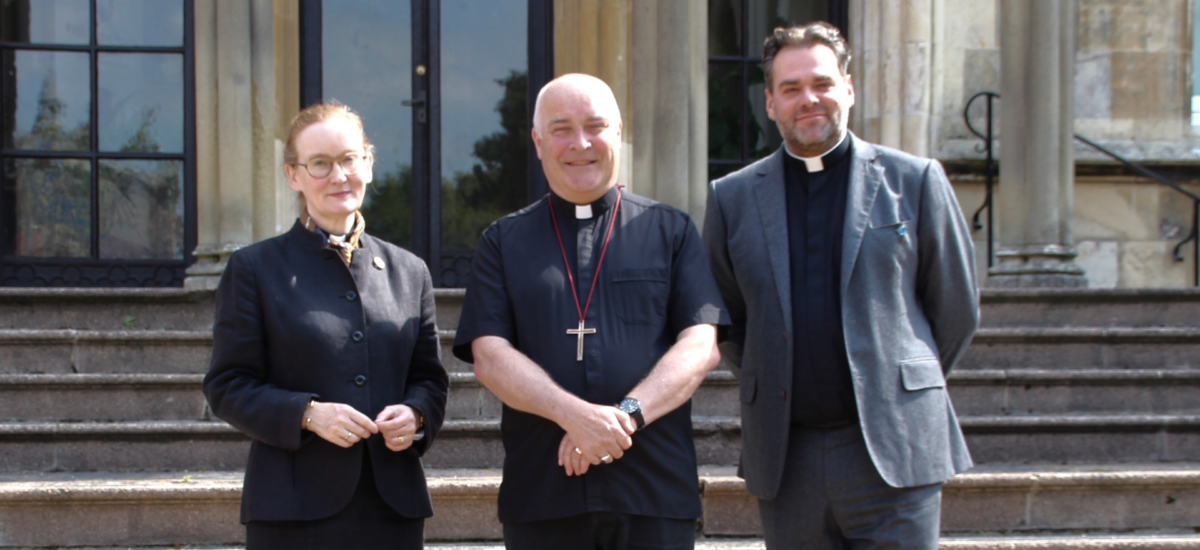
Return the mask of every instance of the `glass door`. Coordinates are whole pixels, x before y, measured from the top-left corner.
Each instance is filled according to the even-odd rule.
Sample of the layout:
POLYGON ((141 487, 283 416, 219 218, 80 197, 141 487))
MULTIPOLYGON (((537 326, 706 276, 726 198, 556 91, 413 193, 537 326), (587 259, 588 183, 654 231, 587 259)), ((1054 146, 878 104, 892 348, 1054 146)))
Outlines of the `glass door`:
POLYGON ((520 208, 546 191, 540 169, 529 170, 536 158, 530 147, 531 79, 539 89, 549 73, 550 59, 545 37, 550 35, 548 0, 306 0, 302 12, 302 104, 336 99, 361 114, 368 136, 376 146, 375 181, 368 187, 363 209, 368 233, 413 251, 428 262, 436 286, 464 286, 468 280, 471 257, 480 233, 495 219, 520 208))

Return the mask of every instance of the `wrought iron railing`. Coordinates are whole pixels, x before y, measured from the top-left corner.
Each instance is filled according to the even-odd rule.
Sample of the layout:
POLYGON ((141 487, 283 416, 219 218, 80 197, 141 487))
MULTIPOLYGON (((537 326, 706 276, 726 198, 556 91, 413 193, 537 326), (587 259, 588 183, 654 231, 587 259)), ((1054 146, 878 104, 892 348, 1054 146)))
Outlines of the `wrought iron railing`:
MULTIPOLYGON (((964 109, 963 115, 966 126, 975 135, 985 141, 980 152, 985 152, 985 174, 986 192, 984 202, 975 212, 972 218, 973 229, 978 230, 983 228, 979 218, 986 209, 987 217, 987 245, 988 267, 994 266, 994 241, 993 202, 995 177, 998 172, 994 156, 994 140, 993 109, 994 100, 1001 98, 998 93, 990 91, 982 91, 971 97, 964 109), (986 123, 985 129, 982 133, 972 124, 969 113, 973 103, 980 97, 986 98, 986 123)), ((1200 287, 1200 195, 1188 190, 1166 177, 1136 162, 1130 160, 1075 132, 1074 138, 1082 143, 1120 163, 1136 173, 1168 187, 1192 200, 1192 224, 1186 238, 1179 242, 1173 249, 1172 259, 1177 262, 1184 262, 1183 249, 1190 241, 1193 249, 1193 285, 1200 287)))

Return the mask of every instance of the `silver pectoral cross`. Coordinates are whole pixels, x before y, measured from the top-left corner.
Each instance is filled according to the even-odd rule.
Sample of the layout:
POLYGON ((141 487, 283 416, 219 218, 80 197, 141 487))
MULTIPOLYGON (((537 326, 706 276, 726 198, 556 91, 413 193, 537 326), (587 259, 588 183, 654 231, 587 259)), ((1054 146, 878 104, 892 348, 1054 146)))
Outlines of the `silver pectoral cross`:
POLYGON ((577 336, 577 361, 579 362, 583 361, 584 338, 587 335, 591 335, 596 333, 596 328, 585 328, 584 320, 580 319, 578 329, 567 329, 566 332, 569 335, 573 335, 577 336))

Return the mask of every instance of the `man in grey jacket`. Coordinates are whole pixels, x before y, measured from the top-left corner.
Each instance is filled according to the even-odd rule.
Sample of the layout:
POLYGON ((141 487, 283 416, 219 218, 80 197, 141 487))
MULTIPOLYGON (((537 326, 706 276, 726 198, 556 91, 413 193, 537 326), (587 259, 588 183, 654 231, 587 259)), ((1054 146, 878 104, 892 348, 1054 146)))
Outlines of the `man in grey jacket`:
POLYGON ((768 548, 838 549, 843 548, 937 548, 942 482, 973 465, 945 388, 945 376, 968 344, 978 325, 978 294, 971 237, 948 180, 938 162, 864 142, 847 131, 848 112, 854 101, 849 49, 837 29, 825 23, 776 30, 764 43, 767 112, 784 137, 784 146, 769 157, 710 184, 703 238, 733 324, 721 351, 739 378, 743 445, 741 473, 760 506, 768 548))

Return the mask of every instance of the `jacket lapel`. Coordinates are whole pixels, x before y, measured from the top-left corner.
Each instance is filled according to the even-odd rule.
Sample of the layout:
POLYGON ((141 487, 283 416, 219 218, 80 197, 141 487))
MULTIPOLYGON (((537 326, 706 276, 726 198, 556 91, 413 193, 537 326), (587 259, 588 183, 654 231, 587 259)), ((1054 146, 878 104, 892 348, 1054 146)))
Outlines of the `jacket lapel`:
POLYGON ((757 175, 760 179, 755 186, 763 236, 783 313, 784 324, 788 332, 792 332, 792 319, 790 289, 790 267, 784 170, 783 169, 783 150, 781 146, 759 169, 757 175))
POLYGON ((847 298, 847 289, 870 218, 873 203, 883 180, 882 168, 873 162, 878 153, 873 146, 851 134, 853 140, 853 163, 850 168, 849 185, 844 223, 840 289, 843 303, 847 298))

